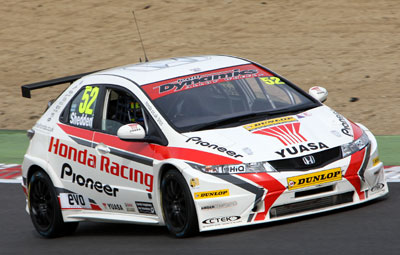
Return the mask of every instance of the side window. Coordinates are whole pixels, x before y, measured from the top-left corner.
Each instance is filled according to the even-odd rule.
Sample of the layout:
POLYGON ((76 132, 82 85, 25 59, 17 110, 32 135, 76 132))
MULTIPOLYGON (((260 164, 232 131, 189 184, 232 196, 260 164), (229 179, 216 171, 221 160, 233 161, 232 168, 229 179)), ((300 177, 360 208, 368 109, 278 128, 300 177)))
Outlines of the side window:
POLYGON ((131 123, 137 123, 145 127, 145 123, 143 111, 141 106, 139 102, 131 95, 125 91, 112 88, 107 89, 105 101, 102 121, 101 128, 105 132, 113 134, 117 134, 118 129, 123 125, 131 123))
POLYGON ((99 90, 100 90, 98 86, 85 86, 75 97, 72 101, 70 107, 69 112, 68 123, 75 126, 86 128, 93 128, 94 116, 97 101, 99 94, 99 90))

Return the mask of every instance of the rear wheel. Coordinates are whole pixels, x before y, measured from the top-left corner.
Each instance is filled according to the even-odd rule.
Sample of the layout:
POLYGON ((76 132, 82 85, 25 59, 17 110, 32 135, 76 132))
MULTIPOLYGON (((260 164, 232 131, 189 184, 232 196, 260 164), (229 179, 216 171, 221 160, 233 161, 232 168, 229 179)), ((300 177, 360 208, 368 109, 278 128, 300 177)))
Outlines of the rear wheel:
POLYGON ((161 184, 162 200, 162 204, 166 225, 170 232, 177 237, 186 237, 194 234, 198 232, 198 225, 197 216, 192 197, 188 186, 183 176, 176 170, 171 169, 167 171, 162 180, 161 184))
POLYGON ((78 222, 65 223, 63 220, 59 203, 54 187, 48 175, 41 171, 37 171, 31 176, 29 183, 28 197, 29 199, 29 212, 34 226, 40 235, 49 238, 60 236, 73 233, 76 229, 78 225, 78 222))

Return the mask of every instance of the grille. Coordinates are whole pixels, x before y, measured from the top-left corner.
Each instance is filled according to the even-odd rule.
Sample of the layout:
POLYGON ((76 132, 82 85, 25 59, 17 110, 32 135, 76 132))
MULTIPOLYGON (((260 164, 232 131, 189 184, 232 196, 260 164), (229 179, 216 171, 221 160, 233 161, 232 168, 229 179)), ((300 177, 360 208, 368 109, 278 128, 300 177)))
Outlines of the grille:
POLYGON ((315 163, 311 165, 306 165, 303 161, 303 156, 288 159, 268 161, 277 171, 305 171, 313 169, 320 168, 342 158, 341 147, 336 147, 323 151, 312 154, 308 154, 313 156, 315 160, 315 163))
POLYGON ((323 193, 333 191, 334 189, 334 185, 330 185, 330 186, 308 190, 303 191, 295 192, 295 198, 297 198, 307 196, 323 193))
POLYGON ((290 204, 274 207, 270 209, 270 217, 273 218, 284 216, 297 213, 318 209, 324 208, 337 205, 346 203, 353 202, 353 196, 354 192, 353 191, 345 193, 321 198, 319 198, 290 204))

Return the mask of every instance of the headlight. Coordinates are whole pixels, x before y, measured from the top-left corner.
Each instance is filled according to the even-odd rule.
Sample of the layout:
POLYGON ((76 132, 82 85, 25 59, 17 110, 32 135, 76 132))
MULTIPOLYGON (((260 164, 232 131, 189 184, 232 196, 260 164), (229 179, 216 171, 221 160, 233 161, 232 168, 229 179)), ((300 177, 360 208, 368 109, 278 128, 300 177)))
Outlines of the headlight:
POLYGON ((343 158, 351 155, 361 150, 366 147, 369 143, 370 142, 368 136, 364 131, 360 138, 357 139, 352 142, 341 146, 343 158))
POLYGON ((213 165, 205 166, 197 165, 189 163, 193 168, 200 170, 207 173, 224 174, 250 173, 274 172, 277 172, 269 163, 265 161, 266 162, 259 162, 247 163, 231 165, 213 165))

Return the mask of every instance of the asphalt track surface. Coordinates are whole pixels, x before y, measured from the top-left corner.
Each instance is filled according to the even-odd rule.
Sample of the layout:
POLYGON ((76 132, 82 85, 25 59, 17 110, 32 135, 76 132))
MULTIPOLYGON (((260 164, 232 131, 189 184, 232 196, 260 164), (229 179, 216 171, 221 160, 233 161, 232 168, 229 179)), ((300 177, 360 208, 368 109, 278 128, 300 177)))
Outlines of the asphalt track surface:
POLYGON ((193 238, 179 239, 170 236, 166 228, 126 224, 100 223, 85 222, 80 224, 78 230, 74 235, 55 239, 45 239, 39 236, 34 229, 29 217, 25 211, 25 199, 20 184, 0 184, 0 254, 99 254, 200 254, 204 255, 213 254, 322 254, 326 255, 333 254, 400 254, 399 228, 400 224, 400 183, 389 183, 390 194, 387 198, 378 200, 362 205, 339 210, 332 212, 269 224, 265 224, 220 231, 203 232, 193 238))

